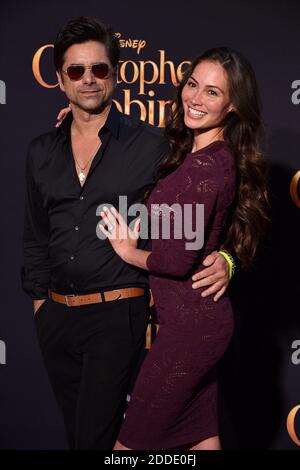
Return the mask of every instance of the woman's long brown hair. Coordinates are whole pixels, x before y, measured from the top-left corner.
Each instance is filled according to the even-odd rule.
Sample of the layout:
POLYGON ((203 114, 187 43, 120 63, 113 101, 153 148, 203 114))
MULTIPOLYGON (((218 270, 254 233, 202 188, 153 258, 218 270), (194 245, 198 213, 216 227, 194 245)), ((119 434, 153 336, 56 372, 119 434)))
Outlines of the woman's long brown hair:
POLYGON ((223 124, 223 137, 236 159, 237 171, 237 190, 235 203, 232 208, 230 221, 227 227, 225 246, 234 251, 244 268, 250 268, 265 230, 268 221, 267 166, 260 149, 260 145, 262 137, 262 123, 258 89, 255 75, 252 67, 242 54, 225 46, 208 50, 194 60, 185 74, 183 79, 178 87, 173 109, 170 113, 165 132, 170 144, 170 153, 159 167, 155 184, 160 180, 175 170, 184 160, 186 156, 192 149, 194 137, 193 131, 184 125, 184 113, 181 95, 184 87, 198 64, 203 61, 212 61, 220 64, 224 69, 228 78, 230 100, 235 110, 227 114, 223 124))

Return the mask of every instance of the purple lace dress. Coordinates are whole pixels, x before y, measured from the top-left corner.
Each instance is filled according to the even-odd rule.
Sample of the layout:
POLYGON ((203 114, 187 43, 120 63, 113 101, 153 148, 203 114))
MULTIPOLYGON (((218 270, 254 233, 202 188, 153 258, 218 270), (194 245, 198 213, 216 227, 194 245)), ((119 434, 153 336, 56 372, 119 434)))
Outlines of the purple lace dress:
MULTIPOLYGON (((218 302, 214 302, 213 297, 204 298, 200 295, 203 289, 193 290, 191 276, 203 268, 202 261, 205 256, 219 247, 221 230, 224 225, 235 195, 236 175, 234 158, 224 142, 216 141, 201 150, 188 154, 180 167, 157 185, 154 189, 148 201, 148 209, 154 217, 171 219, 171 239, 152 239, 152 252, 148 258, 147 263, 150 273, 150 283, 160 324, 158 335, 140 370, 119 436, 120 443, 134 450, 155 450, 172 448, 203 440, 218 434, 217 390, 216 365, 224 353, 231 339, 233 327, 233 318, 231 304, 227 295, 223 296, 218 302), (204 204, 204 245, 202 249, 186 250, 186 237, 180 239, 172 238, 172 229, 178 208, 170 211, 170 206, 177 203, 182 207, 186 204, 204 204), (162 213, 158 211, 158 205, 164 205, 162 213)), ((195 211, 193 211, 193 226, 195 227, 195 211)))

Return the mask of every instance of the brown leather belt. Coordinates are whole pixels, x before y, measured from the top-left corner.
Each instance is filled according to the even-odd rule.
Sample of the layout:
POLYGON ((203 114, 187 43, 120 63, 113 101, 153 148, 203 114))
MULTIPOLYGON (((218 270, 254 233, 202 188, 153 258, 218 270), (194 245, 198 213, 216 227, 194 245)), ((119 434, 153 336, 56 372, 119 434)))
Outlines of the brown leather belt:
POLYGON ((69 295, 62 295, 49 290, 49 298, 56 302, 67 305, 69 307, 73 307, 85 305, 112 301, 141 296, 145 294, 145 288, 123 288, 114 290, 96 293, 91 294, 77 295, 73 294, 69 295))

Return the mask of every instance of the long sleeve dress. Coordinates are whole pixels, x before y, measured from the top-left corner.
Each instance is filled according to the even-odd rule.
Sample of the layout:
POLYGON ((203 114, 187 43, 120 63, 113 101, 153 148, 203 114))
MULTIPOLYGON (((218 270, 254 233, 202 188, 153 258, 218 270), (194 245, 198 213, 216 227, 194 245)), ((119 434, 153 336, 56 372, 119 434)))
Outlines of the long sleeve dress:
POLYGON ((221 231, 225 223, 235 196, 236 184, 236 171, 234 158, 224 141, 215 141, 201 150, 187 154, 184 162, 153 189, 147 203, 153 222, 162 223, 168 217, 171 223, 170 238, 161 236, 152 238, 152 251, 147 260, 147 266, 150 272, 150 284, 153 294, 160 326, 157 336, 140 370, 119 436, 119 441, 125 446, 135 450, 160 449, 169 449, 200 441, 218 435, 217 390, 216 365, 224 353, 231 339, 233 327, 233 318, 230 300, 226 293, 218 302, 214 302, 213 296, 201 297, 202 289, 192 290, 192 275, 204 268, 202 262, 206 255, 219 247, 221 231), (204 247, 193 246, 187 249, 187 243, 191 242, 189 233, 179 237, 174 234, 175 220, 179 220, 185 204, 193 208, 190 226, 199 229, 196 218, 196 206, 204 204, 204 247))

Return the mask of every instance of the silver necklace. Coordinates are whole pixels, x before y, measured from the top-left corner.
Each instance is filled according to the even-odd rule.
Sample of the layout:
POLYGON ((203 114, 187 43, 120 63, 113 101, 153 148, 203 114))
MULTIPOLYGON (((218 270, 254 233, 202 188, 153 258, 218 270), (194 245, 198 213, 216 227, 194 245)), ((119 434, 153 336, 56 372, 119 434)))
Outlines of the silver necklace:
POLYGON ((100 148, 101 142, 97 145, 97 146, 95 150, 85 166, 83 167, 80 166, 75 156, 75 152, 73 150, 73 154, 75 162, 80 171, 79 173, 77 172, 80 182, 83 183, 86 178, 87 174, 84 171, 95 156, 99 148, 100 148))

